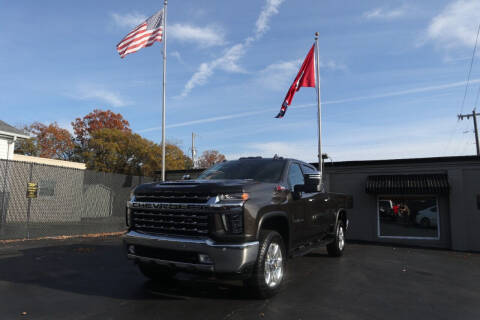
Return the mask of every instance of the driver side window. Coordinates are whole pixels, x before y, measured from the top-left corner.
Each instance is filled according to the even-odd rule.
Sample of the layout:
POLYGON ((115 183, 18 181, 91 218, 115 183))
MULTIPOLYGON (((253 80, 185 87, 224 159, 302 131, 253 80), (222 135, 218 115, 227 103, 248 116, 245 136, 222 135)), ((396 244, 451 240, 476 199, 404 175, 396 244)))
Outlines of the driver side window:
POLYGON ((299 165, 295 163, 292 163, 289 168, 288 179, 288 183, 291 190, 294 190, 294 186, 297 185, 304 185, 304 177, 299 165))

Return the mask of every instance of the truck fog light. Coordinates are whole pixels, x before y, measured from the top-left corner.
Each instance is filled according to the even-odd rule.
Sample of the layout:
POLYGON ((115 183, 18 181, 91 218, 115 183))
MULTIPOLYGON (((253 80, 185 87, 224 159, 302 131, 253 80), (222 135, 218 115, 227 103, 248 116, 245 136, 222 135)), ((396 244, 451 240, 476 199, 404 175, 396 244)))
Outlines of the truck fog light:
POLYGON ((129 245, 128 248, 128 252, 131 254, 135 254, 135 249, 134 245, 129 245))
POLYGON ((205 264, 213 264, 213 261, 212 260, 208 255, 204 254, 200 254, 198 255, 199 261, 200 263, 205 264))
POLYGON ((223 221, 225 231, 226 231, 233 234, 239 234, 243 232, 243 213, 241 212, 230 212, 222 215, 222 223, 223 221))

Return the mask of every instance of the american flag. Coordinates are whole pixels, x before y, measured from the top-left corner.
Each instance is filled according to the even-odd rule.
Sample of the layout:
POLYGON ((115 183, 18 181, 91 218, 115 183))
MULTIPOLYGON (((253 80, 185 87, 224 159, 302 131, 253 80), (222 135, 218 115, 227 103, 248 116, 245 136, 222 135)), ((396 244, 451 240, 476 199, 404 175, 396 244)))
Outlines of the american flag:
POLYGON ((121 58, 123 58, 128 54, 133 53, 144 47, 148 47, 154 44, 155 41, 162 42, 163 30, 163 22, 164 10, 162 9, 149 18, 138 26, 123 38, 117 45, 117 50, 121 58))

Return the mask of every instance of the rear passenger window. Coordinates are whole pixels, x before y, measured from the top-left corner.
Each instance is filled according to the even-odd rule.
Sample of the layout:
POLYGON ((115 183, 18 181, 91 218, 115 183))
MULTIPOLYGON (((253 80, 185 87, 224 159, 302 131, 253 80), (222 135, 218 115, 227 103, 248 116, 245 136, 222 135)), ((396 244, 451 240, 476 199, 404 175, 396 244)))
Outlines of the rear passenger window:
POLYGON ((304 185, 304 178, 301 170, 299 165, 295 163, 290 165, 288 176, 288 182, 291 189, 292 190, 293 190, 295 185, 304 185))
POLYGON ((312 174, 317 173, 319 172, 315 169, 309 166, 305 165, 302 164, 302 169, 305 174, 312 174))

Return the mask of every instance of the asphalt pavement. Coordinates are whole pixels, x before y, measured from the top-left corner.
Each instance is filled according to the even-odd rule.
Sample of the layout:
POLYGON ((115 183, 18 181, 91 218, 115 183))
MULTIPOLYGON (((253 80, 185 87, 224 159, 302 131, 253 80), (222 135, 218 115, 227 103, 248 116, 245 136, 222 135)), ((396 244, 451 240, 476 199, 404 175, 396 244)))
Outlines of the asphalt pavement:
POLYGON ((219 282, 186 274, 179 274, 174 284, 156 284, 143 277, 132 262, 126 259, 120 237, 101 239, 77 239, 24 242, 5 245, 0 245, 0 319, 365 319, 480 319, 480 254, 424 249, 403 248, 364 244, 349 244, 343 258, 329 258, 323 250, 289 261, 287 282, 279 295, 267 300, 253 300, 239 282, 231 281, 219 282))

